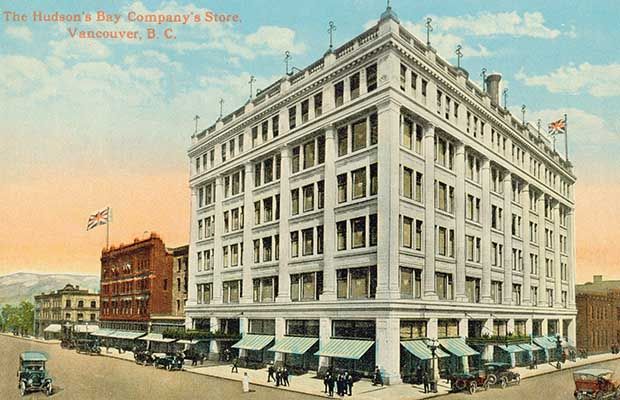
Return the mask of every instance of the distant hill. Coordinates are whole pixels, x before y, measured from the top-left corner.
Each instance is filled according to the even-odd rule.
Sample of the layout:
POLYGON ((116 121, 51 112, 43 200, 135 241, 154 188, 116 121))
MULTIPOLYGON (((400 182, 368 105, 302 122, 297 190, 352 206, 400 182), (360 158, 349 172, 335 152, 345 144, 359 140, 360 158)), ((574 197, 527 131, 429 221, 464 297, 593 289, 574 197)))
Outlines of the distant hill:
POLYGON ((92 292, 99 292, 99 277, 94 275, 62 274, 48 274, 26 273, 23 272, 0 276, 0 304, 15 304, 25 300, 29 300, 34 302, 34 296, 43 293, 47 293, 61 289, 67 284, 78 285, 82 289, 88 289, 92 292))

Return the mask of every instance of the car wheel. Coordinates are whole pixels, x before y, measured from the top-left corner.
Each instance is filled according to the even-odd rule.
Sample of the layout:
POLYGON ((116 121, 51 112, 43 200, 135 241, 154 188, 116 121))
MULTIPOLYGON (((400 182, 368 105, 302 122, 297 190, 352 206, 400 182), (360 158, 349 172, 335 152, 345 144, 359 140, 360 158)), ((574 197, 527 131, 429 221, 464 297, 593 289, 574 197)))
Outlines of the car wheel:
POLYGON ((24 382, 22 381, 19 386, 20 394, 21 396, 25 396, 26 392, 26 386, 24 382))
POLYGON ((502 377, 500 383, 502 389, 505 389, 507 385, 507 379, 506 377, 502 377))
POLYGON ((168 371, 171 371, 172 369, 172 364, 168 364, 166 367, 167 372, 168 371))
POLYGON ((45 392, 46 396, 51 396, 53 393, 53 388, 52 384, 49 384, 47 387, 45 392))
POLYGON ((520 385, 521 378, 520 375, 517 375, 515 381, 516 381, 516 385, 520 385))
POLYGON ((147 366, 148 364, 147 360, 145 358, 142 362, 143 367, 144 366, 147 366))
POLYGON ((458 379, 457 379, 454 385, 455 388, 459 391, 460 391, 464 390, 466 386, 466 382, 464 380, 458 379))
POLYGON ((477 389, 477 385, 476 382, 471 382, 469 386, 469 392, 470 394, 474 394, 475 393, 477 389))
POLYGON ((492 385, 496 383, 497 379, 496 375, 490 374, 487 379, 487 383, 490 385, 492 385))

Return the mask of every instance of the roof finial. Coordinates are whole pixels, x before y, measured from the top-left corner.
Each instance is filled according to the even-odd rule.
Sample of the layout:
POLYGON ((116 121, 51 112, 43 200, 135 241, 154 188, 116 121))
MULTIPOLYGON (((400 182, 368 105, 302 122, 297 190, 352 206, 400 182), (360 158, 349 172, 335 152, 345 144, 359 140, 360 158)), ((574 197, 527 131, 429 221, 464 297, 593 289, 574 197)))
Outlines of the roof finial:
POLYGON ((434 31, 433 30, 433 28, 431 24, 432 20, 432 18, 431 17, 427 17, 425 25, 426 26, 427 36, 427 47, 431 48, 430 36, 430 32, 434 31))
POLYGON ((224 99, 222 98, 221 97, 219 101, 220 107, 220 111, 218 120, 222 119, 223 113, 223 109, 224 99))
POLYGON ((387 5, 386 9, 381 15, 380 21, 381 19, 381 21, 392 18, 395 22, 400 23, 400 22, 397 15, 396 14, 392 9, 390 0, 387 0, 387 5))
POLYGON ((286 67, 286 75, 289 75, 289 61, 291 57, 289 50, 285 51, 285 57, 284 59, 286 67))
POLYGON ((458 45, 457 45, 455 53, 457 56, 457 66, 460 70, 461 64, 461 60, 463 56, 462 50, 462 46, 460 44, 458 45))

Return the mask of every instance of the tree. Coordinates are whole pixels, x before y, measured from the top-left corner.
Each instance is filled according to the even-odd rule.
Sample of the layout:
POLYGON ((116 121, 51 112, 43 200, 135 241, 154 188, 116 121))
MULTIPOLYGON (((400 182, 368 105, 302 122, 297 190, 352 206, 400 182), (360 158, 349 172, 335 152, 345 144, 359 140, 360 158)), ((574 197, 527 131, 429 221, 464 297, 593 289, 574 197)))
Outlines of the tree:
POLYGON ((34 320, 34 306, 31 302, 23 300, 19 305, 18 309, 21 331, 24 334, 31 334, 33 330, 34 320))
POLYGON ((0 328, 4 331, 10 331, 24 334, 28 334, 32 333, 34 321, 34 305, 28 301, 23 301, 18 305, 13 305, 5 304, 0 312, 0 328))

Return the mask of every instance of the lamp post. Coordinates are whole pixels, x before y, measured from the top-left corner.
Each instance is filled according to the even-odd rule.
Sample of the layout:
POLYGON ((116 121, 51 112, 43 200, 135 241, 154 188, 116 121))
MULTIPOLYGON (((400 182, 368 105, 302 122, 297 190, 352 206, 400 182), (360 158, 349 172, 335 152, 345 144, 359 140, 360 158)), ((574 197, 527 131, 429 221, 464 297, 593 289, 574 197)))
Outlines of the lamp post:
POLYGON ((438 375, 438 371, 436 363, 436 352, 439 346, 439 343, 437 339, 431 339, 426 346, 428 346, 432 356, 431 361, 431 389, 435 394, 437 391, 437 384, 438 380, 437 375, 438 375))
POLYGON ((558 369, 561 369, 562 349, 562 340, 560 334, 558 333, 556 337, 556 348, 558 360, 557 358, 556 368, 558 369))

